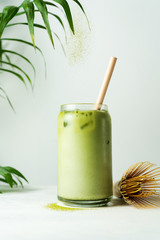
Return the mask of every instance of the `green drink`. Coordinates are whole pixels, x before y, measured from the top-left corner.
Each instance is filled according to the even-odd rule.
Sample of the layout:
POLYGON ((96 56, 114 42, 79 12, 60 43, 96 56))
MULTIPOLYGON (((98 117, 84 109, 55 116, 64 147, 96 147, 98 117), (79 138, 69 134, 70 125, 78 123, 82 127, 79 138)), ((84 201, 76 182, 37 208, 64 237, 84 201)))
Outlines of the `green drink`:
POLYGON ((103 205, 111 199, 112 195, 112 159, 111 136, 111 119, 106 105, 102 105, 100 110, 94 110, 95 104, 69 104, 61 106, 61 111, 58 117, 58 199, 68 204, 85 205, 103 205))

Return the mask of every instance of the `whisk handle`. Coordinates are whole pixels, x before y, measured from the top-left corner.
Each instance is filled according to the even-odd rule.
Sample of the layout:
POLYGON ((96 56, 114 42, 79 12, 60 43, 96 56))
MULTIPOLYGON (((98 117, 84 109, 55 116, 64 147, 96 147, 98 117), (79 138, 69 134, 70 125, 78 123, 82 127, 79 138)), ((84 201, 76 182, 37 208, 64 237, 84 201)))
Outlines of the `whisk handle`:
POLYGON ((122 198, 122 195, 120 191, 120 181, 116 181, 115 183, 114 181, 113 188, 113 195, 118 198, 122 198))

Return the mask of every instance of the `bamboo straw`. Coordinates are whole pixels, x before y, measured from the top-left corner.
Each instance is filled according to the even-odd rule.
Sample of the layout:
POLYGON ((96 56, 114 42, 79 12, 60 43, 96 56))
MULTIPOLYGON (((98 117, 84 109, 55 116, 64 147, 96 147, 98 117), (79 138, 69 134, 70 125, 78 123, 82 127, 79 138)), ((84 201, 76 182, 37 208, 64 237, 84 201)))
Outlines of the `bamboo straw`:
POLYGON ((101 109, 101 105, 103 102, 106 92, 108 88, 109 83, 114 69, 117 59, 116 57, 111 57, 110 60, 107 70, 105 75, 104 80, 102 84, 101 90, 100 90, 98 98, 96 103, 95 110, 99 110, 101 109))

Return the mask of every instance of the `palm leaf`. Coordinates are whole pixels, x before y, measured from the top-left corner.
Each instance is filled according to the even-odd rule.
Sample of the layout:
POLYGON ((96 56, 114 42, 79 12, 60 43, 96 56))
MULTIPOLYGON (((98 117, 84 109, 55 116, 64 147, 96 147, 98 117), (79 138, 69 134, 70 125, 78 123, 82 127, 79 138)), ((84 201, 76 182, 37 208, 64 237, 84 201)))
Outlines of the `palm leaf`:
POLYGON ((59 7, 55 4, 47 1, 44 1, 45 4, 49 6, 50 6, 58 8, 64 15, 64 11, 59 7))
POLYGON ((66 57, 66 54, 65 49, 61 40, 58 35, 54 32, 53 33, 59 42, 62 48, 64 54, 66 57))
MULTIPOLYGON (((48 14, 54 16, 58 21, 62 27, 65 33, 66 33, 66 32, 63 22, 59 16, 55 14, 53 14, 53 13, 48 11, 48 14)), ((20 12, 15 16, 18 16, 26 13, 24 12, 20 12)), ((35 12, 41 12, 39 10, 35 10, 35 12)))
POLYGON ((29 181, 24 177, 24 175, 23 174, 18 171, 18 170, 12 167, 8 167, 10 166, 4 167, 0 166, 0 176, 3 176, 1 177, 0 178, 0 182, 3 182, 9 184, 9 185, 12 189, 13 185, 18 185, 14 178, 13 178, 14 176, 23 188, 23 184, 21 180, 19 179, 21 178, 27 182, 29 181))
MULTIPOLYGON (((10 27, 18 25, 24 25, 28 26, 28 23, 24 22, 18 22, 16 23, 9 24, 5 27, 10 27)), ((46 27, 40 24, 34 23, 34 27, 38 27, 42 29, 46 29, 46 27)))
POLYGON ((32 84, 32 82, 30 78, 26 72, 22 70, 19 66, 16 65, 11 63, 12 62, 1 61, 2 64, 5 64, 17 69, 20 71, 25 75, 29 82, 31 86, 32 87, 33 87, 32 84))
POLYGON ((4 167, 4 168, 11 173, 16 175, 21 178, 27 182, 28 182, 28 181, 21 172, 20 172, 16 169, 12 167, 8 166, 4 167))
POLYGON ((5 91, 1 86, 0 89, 4 94, 10 106, 15 113, 15 110, 8 96, 5 91))
POLYGON ((14 71, 8 69, 2 68, 0 68, 0 71, 4 71, 10 73, 11 73, 18 77, 24 84, 26 87, 26 84, 24 78, 18 73, 14 71))
POLYGON ((0 30, 0 39, 5 28, 8 23, 17 13, 19 9, 18 7, 14 6, 8 6, 4 8, 2 13, 1 15, 0 30))
POLYGON ((17 185, 15 186, 19 185, 17 183, 13 178, 13 185, 17 185))
POLYGON ((73 0, 80 8, 84 14, 87 20, 89 28, 90 30, 90 26, 88 18, 85 11, 84 10, 84 9, 81 3, 77 0, 73 0))
MULTIPOLYGON (((0 40, 0 62, 2 59, 2 54, 1 49, 2 51, 2 42, 0 40)), ((1 63, 0 65, 1 67, 1 63)))
POLYGON ((2 54, 3 52, 6 53, 7 52, 8 53, 16 55, 22 58, 27 62, 29 63, 32 68, 34 72, 34 75, 36 73, 35 68, 29 59, 18 53, 17 52, 5 49, 1 50, 2 54))
MULTIPOLYGON (((3 49, 2 41, 15 41, 30 45, 31 46, 40 51, 44 60, 44 57, 40 49, 35 45, 34 32, 34 27, 35 27, 47 30, 48 34, 54 48, 53 35, 59 40, 61 45, 64 52, 65 53, 63 45, 60 39, 56 33, 51 31, 51 29, 49 21, 48 16, 51 15, 57 19, 61 25, 65 33, 65 28, 63 22, 59 16, 47 10, 47 6, 51 6, 59 9, 64 13, 66 17, 71 30, 74 35, 74 29, 71 11, 67 0, 52 0, 52 2, 40 0, 23 0, 22 4, 18 7, 12 6, 5 7, 0 15, 0 69, 3 73, 3 71, 14 74, 16 76, 25 84, 24 76, 16 72, 12 68, 12 70, 7 69, 2 67, 2 64, 5 64, 13 68, 17 69, 24 74, 28 81, 32 84, 31 80, 27 73, 23 71, 20 67, 12 63, 10 59, 10 54, 16 55, 28 62, 31 66, 34 72, 34 77, 36 72, 34 67, 30 60, 24 56, 16 52, 7 49, 3 49), (24 40, 11 38, 10 40, 6 38, 1 39, 1 37, 5 28, 8 27, 14 26, 19 24, 28 26, 31 37, 32 43, 28 42, 24 40), (27 23, 14 23, 10 24, 9 22, 16 16, 20 15, 25 14, 27 19, 27 23), (44 23, 44 26, 40 24, 34 22, 35 12, 40 12, 44 23), (3 53, 7 61, 2 60, 3 53), (19 9, 23 9, 22 11, 18 13, 19 9), (35 6, 37 8, 35 11, 35 6)), ((86 14, 81 4, 78 0, 73 0, 81 9, 85 15, 88 21, 86 14)), ((46 69, 46 62, 45 64, 45 71, 46 69)), ((3 92, 7 98, 8 96, 3 92)), ((9 102, 9 97, 8 100, 9 102)))
MULTIPOLYGON (((58 15, 54 14, 53 13, 48 11, 48 14, 51 15, 56 18, 62 27, 65 33, 66 33, 64 25, 61 19, 58 15)), ((35 10, 35 12, 40 12, 37 10, 35 10)))
MULTIPOLYGON (((17 25, 26 25, 27 27, 27 23, 23 22, 18 22, 20 23, 15 23, 7 25, 7 27, 9 27, 17 25)), ((53 33, 58 40, 60 41, 60 45, 62 46, 62 49, 65 55, 66 55, 65 52, 63 45, 60 39, 56 33, 54 31, 53 33)), ((40 24, 34 23, 34 27, 40 28, 46 30, 46 27, 40 24)))
POLYGON ((4 179, 2 178, 1 178, 0 177, 0 181, 6 183, 8 182, 4 179))
POLYGON ((63 9, 65 13, 70 27, 74 35, 74 30, 73 21, 69 5, 66 0, 51 0, 57 3, 62 6, 63 9))
POLYGON ((50 26, 48 18, 48 13, 47 8, 45 4, 42 0, 33 0, 33 1, 35 4, 37 8, 40 12, 42 17, 47 31, 50 39, 53 46, 54 48, 54 44, 52 35, 50 26))
MULTIPOLYGON (((32 43, 22 39, 10 38, 1 38, 0 41, 6 40, 7 41, 15 41, 20 42, 26 44, 30 46, 34 46, 33 45, 32 43)), ((35 45, 35 48, 40 52, 43 57, 44 57, 44 56, 40 48, 35 45)), ((27 25, 27 24, 28 23, 24 24, 27 25)))
MULTIPOLYGON (((14 41, 22 43, 33 47, 33 44, 32 43, 22 39, 10 38, 1 38, 0 41, 6 41, 4 40, 9 41, 14 41)), ((45 68, 45 77, 46 75, 46 63, 44 55, 41 49, 35 45, 34 47, 39 51, 43 59, 45 68)), ((35 79, 35 76, 34 77, 35 79)))
POLYGON ((23 189, 23 184, 21 180, 20 181, 20 177, 19 179, 16 175, 15 177, 20 184, 23 189))
MULTIPOLYGON (((9 64, 10 63, 11 63, 10 57, 6 54, 4 54, 9 64)), ((1 63, 3 61, 1 60, 0 60, 1 63)))
POLYGON ((13 186, 13 179, 11 174, 4 168, 0 166, 0 175, 3 176, 4 180, 9 184, 12 189, 13 186))
MULTIPOLYGON (((1 178, 0 177, 0 182, 8 183, 7 182, 5 179, 1 178)), ((18 185, 16 181, 13 179, 13 184, 17 186, 18 185)))
POLYGON ((66 33, 65 28, 63 23, 60 17, 57 15, 50 12, 47 13, 53 16, 58 20, 62 27, 66 35, 66 33))
POLYGON ((48 5, 58 8, 58 6, 57 5, 47 1, 44 1, 45 4, 48 5))
POLYGON ((29 29, 32 42, 34 47, 35 47, 34 32, 34 5, 31 1, 30 3, 30 0, 24 0, 22 4, 22 6, 25 12, 27 18, 29 29))

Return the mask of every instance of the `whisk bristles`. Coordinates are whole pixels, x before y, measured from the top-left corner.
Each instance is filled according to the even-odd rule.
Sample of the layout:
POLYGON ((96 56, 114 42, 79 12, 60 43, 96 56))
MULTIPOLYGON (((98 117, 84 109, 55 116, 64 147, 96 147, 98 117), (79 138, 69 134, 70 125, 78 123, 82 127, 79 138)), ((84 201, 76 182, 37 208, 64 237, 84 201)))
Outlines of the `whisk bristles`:
POLYGON ((123 175, 120 181, 120 192, 125 201, 130 204, 138 208, 143 207, 141 208, 145 208, 160 207, 160 168, 149 162, 140 162, 131 166, 123 175))

